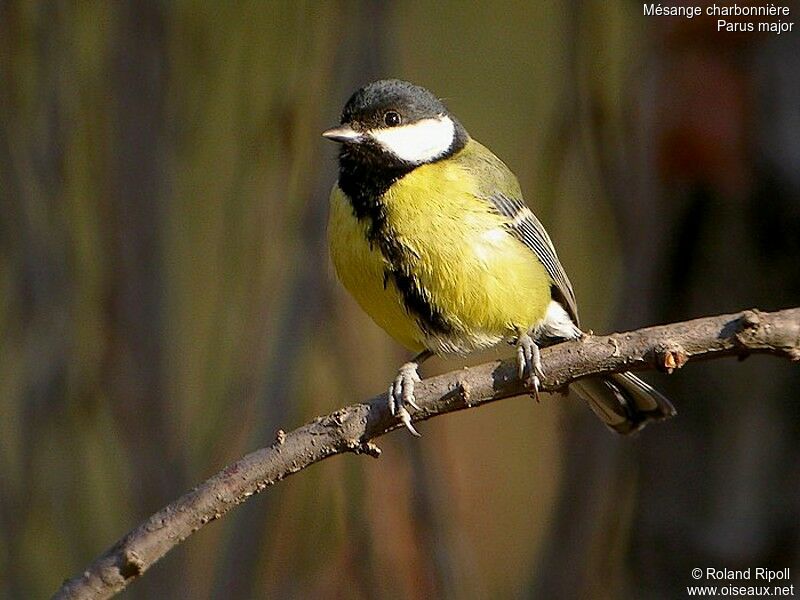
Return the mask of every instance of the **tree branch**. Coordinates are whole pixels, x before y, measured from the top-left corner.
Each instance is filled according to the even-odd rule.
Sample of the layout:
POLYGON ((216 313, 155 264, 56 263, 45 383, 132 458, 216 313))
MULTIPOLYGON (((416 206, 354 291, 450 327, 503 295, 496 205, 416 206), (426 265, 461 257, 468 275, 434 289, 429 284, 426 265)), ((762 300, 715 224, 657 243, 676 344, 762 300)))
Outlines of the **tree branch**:
MULTIPOLYGON (((386 394, 345 407, 309 423, 287 434, 280 430, 273 444, 245 456, 147 519, 89 565, 83 573, 65 582, 53 597, 59 599, 107 598, 119 592, 174 547, 208 522, 219 518, 240 503, 286 477, 330 456, 349 452, 377 457, 381 450, 370 441, 398 427, 399 423, 389 412, 386 394)), ((670 373, 688 361, 733 356, 743 358, 751 354, 768 354, 800 361, 800 307, 771 313, 753 310, 603 336, 589 335, 579 341, 567 342, 542 350, 545 375, 541 389, 556 392, 580 376, 653 368, 670 373)), ((412 416, 417 421, 530 392, 516 376, 516 360, 492 362, 427 379, 416 387, 416 400, 421 409, 412 416)))

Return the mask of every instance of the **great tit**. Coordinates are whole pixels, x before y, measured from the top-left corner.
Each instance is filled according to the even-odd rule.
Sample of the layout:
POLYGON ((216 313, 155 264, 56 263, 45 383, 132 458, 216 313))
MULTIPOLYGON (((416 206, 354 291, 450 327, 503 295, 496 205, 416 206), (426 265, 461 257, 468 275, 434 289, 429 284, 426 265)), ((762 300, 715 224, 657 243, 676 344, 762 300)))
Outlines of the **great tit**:
MULTIPOLYGON (((464 127, 430 91, 407 82, 393 79, 373 82, 356 91, 345 105, 339 126, 323 132, 324 137, 340 144, 338 182, 333 186, 328 231, 331 258, 340 281, 375 322, 400 343, 418 354, 401 367, 389 390, 390 409, 416 435, 408 409, 418 409, 413 396, 419 365, 432 355, 464 354, 506 341, 516 345, 519 375, 537 390, 542 373, 539 346, 582 337, 574 291, 547 232, 525 203, 516 176, 491 151, 470 137, 464 127)), ((606 425, 622 435, 637 431, 650 421, 674 416, 675 410, 667 398, 630 372, 580 380, 571 384, 606 425)))

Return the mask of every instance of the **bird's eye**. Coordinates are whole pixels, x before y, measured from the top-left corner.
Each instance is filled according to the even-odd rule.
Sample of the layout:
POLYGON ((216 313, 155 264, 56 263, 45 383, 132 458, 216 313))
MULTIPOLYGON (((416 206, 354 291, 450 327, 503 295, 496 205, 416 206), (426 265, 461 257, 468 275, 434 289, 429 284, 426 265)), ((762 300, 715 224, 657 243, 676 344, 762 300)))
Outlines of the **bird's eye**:
POLYGON ((383 119, 385 124, 390 127, 400 125, 401 121, 400 115, 395 111, 387 111, 384 115, 383 119))

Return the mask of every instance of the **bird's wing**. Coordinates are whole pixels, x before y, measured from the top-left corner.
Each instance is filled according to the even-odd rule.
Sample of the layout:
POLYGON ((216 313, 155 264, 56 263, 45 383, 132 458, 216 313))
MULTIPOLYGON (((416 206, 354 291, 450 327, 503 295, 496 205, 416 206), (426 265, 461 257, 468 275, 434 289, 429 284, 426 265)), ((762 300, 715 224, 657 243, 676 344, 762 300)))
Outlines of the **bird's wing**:
POLYGON ((522 193, 517 179, 508 167, 489 150, 471 138, 467 146, 457 158, 476 179, 480 196, 491 204, 492 208, 507 219, 507 226, 511 234, 525 244, 544 266, 554 285, 555 299, 563 305, 575 323, 578 324, 578 309, 572 285, 558 257, 554 246, 544 227, 522 199, 522 193))
POLYGON ((577 305, 572 285, 565 271, 558 258, 552 241, 541 223, 521 199, 509 197, 503 194, 498 193, 489 197, 493 205, 500 214, 508 218, 507 226, 510 232, 527 246, 536 256, 544 266, 548 274, 554 282, 557 294, 556 300, 560 301, 565 307, 571 318, 578 324, 578 316, 577 305))

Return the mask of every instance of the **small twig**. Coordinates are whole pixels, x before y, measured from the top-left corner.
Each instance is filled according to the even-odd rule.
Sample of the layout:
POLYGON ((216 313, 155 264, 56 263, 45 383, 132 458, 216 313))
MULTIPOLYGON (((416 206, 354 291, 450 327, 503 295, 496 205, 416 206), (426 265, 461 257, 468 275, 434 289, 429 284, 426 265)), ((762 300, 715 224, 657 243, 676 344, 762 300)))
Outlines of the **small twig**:
MULTIPOLYGON (((381 451, 371 440, 399 427, 400 423, 390 414, 386 397, 382 395, 368 401, 347 406, 288 433, 279 431, 273 444, 243 457, 143 522, 98 558, 79 575, 65 582, 53 598, 60 599, 107 598, 119 592, 179 543, 209 522, 219 518, 235 506, 288 476, 330 456, 349 452, 377 457, 381 451)), ((544 349, 541 354, 546 378, 540 383, 545 391, 556 391, 579 377, 630 370, 657 369, 670 373, 692 360, 761 353, 800 360, 800 307, 771 313, 753 310, 604 336, 590 336, 544 349)), ((422 409, 414 414, 414 422, 530 392, 516 376, 516 360, 506 360, 487 363, 425 380, 416 387, 416 400, 422 409)))

